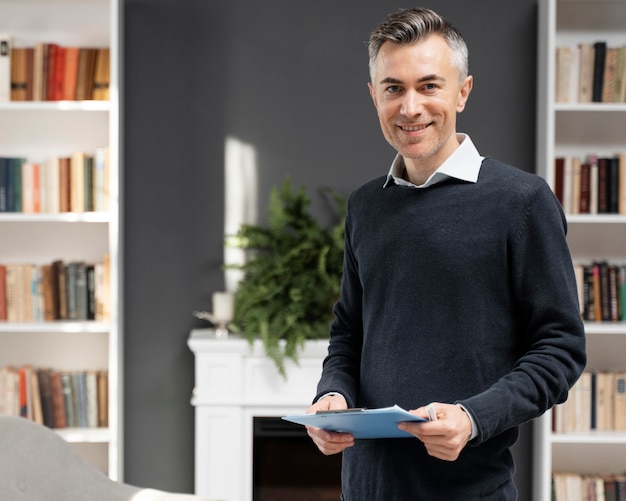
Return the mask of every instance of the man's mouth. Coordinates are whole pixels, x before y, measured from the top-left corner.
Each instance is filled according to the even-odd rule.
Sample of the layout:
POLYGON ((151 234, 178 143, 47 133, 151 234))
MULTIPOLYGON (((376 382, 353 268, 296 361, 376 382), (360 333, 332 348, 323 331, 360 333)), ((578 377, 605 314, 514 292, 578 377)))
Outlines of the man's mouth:
POLYGON ((428 124, 424 125, 420 125, 406 126, 400 125, 400 127, 403 131, 410 132, 418 131, 423 130, 428 127, 428 124))

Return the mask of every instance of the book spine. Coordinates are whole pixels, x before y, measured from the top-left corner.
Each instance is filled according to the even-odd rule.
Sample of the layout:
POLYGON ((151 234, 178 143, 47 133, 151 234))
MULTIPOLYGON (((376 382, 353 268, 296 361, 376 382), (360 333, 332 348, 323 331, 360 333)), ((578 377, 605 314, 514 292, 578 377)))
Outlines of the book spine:
POLYGON ((0 102, 8 102, 11 98, 11 55, 12 41, 10 35, 6 33, 0 33, 0 102))

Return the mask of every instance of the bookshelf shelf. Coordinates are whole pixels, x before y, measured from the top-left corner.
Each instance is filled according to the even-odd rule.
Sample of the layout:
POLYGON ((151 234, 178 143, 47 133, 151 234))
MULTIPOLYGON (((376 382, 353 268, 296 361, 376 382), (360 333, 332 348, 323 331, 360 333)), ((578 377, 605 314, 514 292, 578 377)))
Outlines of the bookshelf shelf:
POLYGON ((593 215, 585 214, 580 214, 576 215, 568 214, 567 217, 568 223, 575 224, 597 224, 601 223, 618 224, 626 224, 626 216, 622 215, 612 214, 597 214, 593 215))
POLYGON ((587 336, 612 335, 623 335, 626 331, 626 322, 585 322, 585 329, 587 336))
POLYGON ((111 108, 110 101, 24 101, 22 102, 4 102, 0 103, 0 111, 34 111, 38 112, 45 111, 55 112, 72 111, 101 112, 109 112, 111 108))
POLYGON ((599 112, 603 113, 614 112, 626 112, 626 104, 622 103, 587 103, 563 104, 557 103, 554 108, 555 112, 599 112))
MULTIPOLYGON (((570 46, 577 57, 579 44, 592 44, 597 41, 607 41, 607 47, 620 47, 626 45, 626 0, 540 0, 538 20, 538 51, 537 170, 557 192, 555 158, 560 157, 578 158, 582 164, 589 156, 610 157, 626 154, 626 102, 580 102, 578 66, 571 76, 569 102, 557 102, 557 47, 570 46)), ((582 475, 612 475, 626 473, 626 431, 591 431, 568 433, 553 433, 554 409, 534 421, 533 501, 552 501, 552 473, 557 472, 570 472, 582 475)), ((626 213, 598 213, 592 214, 566 214, 568 225, 568 240, 574 264, 582 265, 603 260, 619 265, 626 264, 626 213)), ((586 322, 587 346, 587 370, 614 373, 626 371, 626 322, 586 322)), ((573 57, 577 66, 580 59, 573 57)))
POLYGON ((108 428, 96 428, 92 429, 76 428, 67 428, 63 429, 59 429, 55 430, 58 435, 68 442, 73 443, 98 443, 105 444, 109 442, 111 438, 108 428))
POLYGON ((626 432, 608 431, 598 432, 597 430, 593 432, 565 433, 563 434, 552 434, 551 439, 552 443, 569 444, 621 444, 626 446, 626 432))
POLYGON ((112 215, 107 212, 90 212, 82 213, 70 212, 68 213, 0 213, 0 223, 7 222, 30 223, 109 223, 112 215))
POLYGON ((0 332, 5 333, 40 333, 44 334, 51 333, 72 333, 77 332, 89 334, 90 333, 108 333, 110 329, 110 324, 104 322, 88 321, 83 322, 79 321, 64 321, 42 322, 3 322, 0 322, 0 332))
MULTIPOLYGON (((39 296, 33 294, 25 301, 13 291, 12 309, 17 302, 29 315, 12 315, 10 320, 0 320, 0 369, 13 367, 32 370, 36 380, 43 369, 88 379, 93 391, 93 374, 98 378, 97 395, 99 413, 96 424, 92 419, 81 427, 72 426, 71 420, 54 430, 86 459, 114 480, 123 480, 122 407, 122 327, 119 302, 121 278, 119 185, 120 181, 120 102, 118 89, 120 60, 120 0, 0 0, 2 16, 2 34, 9 34, 12 48, 22 49, 44 44, 49 51, 52 44, 65 49, 75 48, 84 54, 89 47, 94 68, 109 55, 108 100, 95 85, 80 88, 86 92, 74 94, 75 100, 68 94, 56 94, 69 100, 54 100, 54 96, 43 94, 43 100, 36 100, 37 93, 33 92, 30 100, 5 99, 0 91, 0 158, 22 159, 40 166, 40 184, 52 158, 71 158, 80 154, 100 159, 107 167, 106 174, 98 177, 99 190, 83 191, 84 197, 106 193, 101 205, 83 202, 80 196, 74 199, 74 186, 91 186, 81 182, 70 188, 70 205, 49 209, 42 196, 39 212, 32 208, 26 212, 0 212, 0 264, 7 268, 25 265, 33 270, 33 277, 46 266, 56 262, 66 266, 73 262, 101 268, 96 286, 105 298, 97 304, 103 307, 95 315, 93 308, 79 319, 94 318, 98 320, 30 320, 42 318, 74 318, 69 315, 56 314, 59 310, 57 301, 55 314, 43 317, 39 296), (81 212, 82 207, 103 210, 81 212)), ((4 204, 3 210, 20 210, 4 204)), ((0 66, 0 84, 4 81, 0 66)), ((97 73, 94 69, 92 75, 95 83, 97 73)), ((85 168, 86 177, 92 172, 85 168)), ((36 277, 31 283, 38 285, 36 277)))

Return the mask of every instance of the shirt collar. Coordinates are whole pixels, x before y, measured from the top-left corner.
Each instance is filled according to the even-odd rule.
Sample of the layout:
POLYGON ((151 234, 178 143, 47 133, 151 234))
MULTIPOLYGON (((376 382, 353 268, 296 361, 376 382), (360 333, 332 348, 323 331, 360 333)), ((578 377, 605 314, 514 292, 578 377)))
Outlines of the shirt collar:
POLYGON ((383 187, 386 187, 393 182, 398 185, 419 188, 424 188, 436 184, 449 178, 453 178, 472 183, 477 182, 480 168, 483 158, 478 152, 470 138, 467 134, 460 133, 456 135, 460 145, 439 167, 426 181, 424 184, 418 186, 404 179, 405 165, 402 157, 399 153, 395 158, 392 164, 383 187))

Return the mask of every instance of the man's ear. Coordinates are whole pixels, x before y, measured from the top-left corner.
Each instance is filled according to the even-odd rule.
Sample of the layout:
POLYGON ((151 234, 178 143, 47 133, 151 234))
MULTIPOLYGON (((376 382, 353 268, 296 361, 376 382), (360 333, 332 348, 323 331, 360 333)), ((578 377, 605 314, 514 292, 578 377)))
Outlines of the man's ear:
POLYGON ((370 82, 367 83, 370 95, 373 101, 375 107, 377 108, 377 101, 374 87, 372 83, 370 82))
POLYGON ((468 75, 465 80, 461 86, 459 92, 459 97, 457 107, 457 112, 459 113, 463 111, 472 89, 473 85, 473 76, 468 75))

